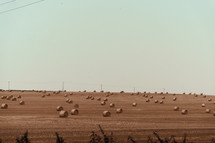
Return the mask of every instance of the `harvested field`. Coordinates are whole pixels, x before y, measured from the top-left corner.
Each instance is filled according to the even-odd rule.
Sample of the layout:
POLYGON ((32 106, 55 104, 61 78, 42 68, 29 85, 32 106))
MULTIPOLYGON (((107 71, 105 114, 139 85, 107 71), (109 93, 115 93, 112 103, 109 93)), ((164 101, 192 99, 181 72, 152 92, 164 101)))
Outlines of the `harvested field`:
MULTIPOLYGON (((152 135, 153 130, 154 131, 158 132, 161 137, 169 137, 173 135, 179 140, 181 140, 186 132, 188 141, 188 142, 203 143, 210 143, 212 138, 215 138, 215 116, 213 116, 215 109, 215 96, 211 96, 207 95, 208 98, 203 98, 202 94, 197 97, 190 95, 176 94, 177 100, 173 102, 173 94, 169 93, 165 95, 165 104, 154 104, 154 102, 145 102, 146 100, 141 93, 132 97, 130 93, 115 93, 106 98, 106 92, 74 92, 70 95, 71 92, 61 92, 57 94, 53 94, 53 92, 46 91, 46 94, 51 94, 51 96, 44 98, 40 98, 44 93, 27 91, 23 92, 15 91, 9 92, 5 91, 0 93, 0 96, 5 96, 12 95, 16 98, 20 94, 21 99, 17 98, 17 101, 13 101, 4 99, 0 99, 0 104, 8 104, 9 108, 7 109, 0 109, 0 137, 4 143, 15 142, 16 137, 21 136, 27 129, 29 133, 29 138, 32 143, 41 143, 45 142, 49 143, 56 142, 55 132, 57 132, 64 138, 66 142, 71 142, 75 143, 88 142, 91 131, 99 132, 98 125, 100 124, 107 134, 112 131, 117 142, 127 142, 127 137, 131 136, 138 142, 147 140, 147 137, 152 135), (67 118, 59 118, 59 112, 55 110, 57 106, 62 106, 64 110, 69 112, 73 109, 75 104, 79 104, 79 114, 75 116, 69 114, 67 118), (101 102, 96 100, 85 100, 88 95, 95 97, 95 99, 100 98, 102 99, 107 98, 107 104, 101 107, 101 102), (175 106, 188 110, 188 114, 184 115, 181 114, 181 110, 177 111, 172 110, 175 106), (210 113, 205 113, 205 109, 200 106, 204 102, 211 111, 210 113), (107 118, 103 117, 102 112, 108 110, 111 114, 111 116, 107 118), (65 102, 65 93, 74 102, 70 104, 65 102), (117 114, 115 110, 122 107, 123 111, 121 114, 117 114), (22 100, 26 101, 24 105, 20 106, 19 103, 22 100), (110 103, 114 103, 116 107, 110 108, 110 103), (132 107, 132 103, 137 103, 138 106, 132 107), (208 102, 209 97, 214 102, 208 102)), ((160 100, 164 94, 147 93, 156 100, 160 100)))

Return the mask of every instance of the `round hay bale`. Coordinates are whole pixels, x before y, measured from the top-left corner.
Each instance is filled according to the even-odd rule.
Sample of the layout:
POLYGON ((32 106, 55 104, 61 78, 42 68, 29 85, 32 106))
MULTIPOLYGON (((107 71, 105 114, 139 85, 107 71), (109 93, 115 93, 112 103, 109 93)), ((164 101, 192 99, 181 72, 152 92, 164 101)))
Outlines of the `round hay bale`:
POLYGON ((59 117, 61 118, 65 118, 68 117, 68 112, 63 110, 62 109, 59 113, 59 117))
POLYGON ((8 107, 8 105, 4 103, 1 105, 1 109, 7 109, 8 107))
POLYGON ((176 94, 173 94, 174 97, 176 94))
POLYGON ((121 94, 125 92, 124 91, 120 91, 121 94))
POLYGON ((109 97, 111 95, 107 94, 106 97, 109 97))
POLYGON ((122 108, 118 108, 117 110, 116 108, 116 113, 119 114, 123 112, 123 109, 122 108))
POLYGON ((19 103, 20 105, 24 105, 26 103, 24 101, 20 101, 19 103))
POLYGON ((203 98, 206 98, 206 95, 203 95, 203 98))
POLYGON ((43 98, 46 96, 44 95, 40 96, 43 98))
POLYGON ((103 101, 102 100, 101 105, 105 105, 106 103, 107 102, 103 101))
POLYGON ((153 97, 154 96, 150 96, 151 100, 153 97))
POLYGON ((79 108, 79 106, 80 105, 76 104, 75 103, 74 108, 79 108))
POLYGON ((98 99, 97 97, 97 101, 101 101, 101 100, 100 96, 98 99))
POLYGON ((154 93, 157 94, 157 92, 154 93))
POLYGON ((214 117, 215 115, 215 110, 213 113, 214 117))
POLYGON ((196 94, 193 95, 196 97, 198 97, 198 95, 196 94))
POLYGON ((184 92, 183 94, 185 95, 187 93, 184 92))
POLYGON ((102 90, 99 92, 103 93, 105 91, 102 90))
POLYGON ((158 103, 158 100, 155 100, 154 103, 158 103))
POLYGON ((165 93, 168 94, 168 92, 165 93))
POLYGON ((206 109, 205 111, 206 113, 210 113, 212 111, 210 109, 206 109))
POLYGON ((79 113, 78 109, 72 109, 71 111, 71 115, 78 115, 79 113))
POLYGON ((163 104, 165 102, 162 100, 158 103, 163 104))
POLYGON ((165 96, 162 96, 162 99, 165 99, 165 96))
POLYGON ((65 94, 64 97, 67 97, 69 95, 65 94))
POLYGON ((21 98, 21 95, 20 95, 16 98, 21 98))
POLYGON ((177 99, 177 97, 175 97, 174 96, 173 101, 176 101, 177 99))
POLYGON ((206 105, 204 103, 200 106, 205 107, 206 105))
POLYGON ((86 99, 90 99, 90 96, 87 96, 86 99))
POLYGON ((82 91, 85 92, 86 92, 86 90, 82 91))
POLYGON ((133 102, 135 103, 132 103, 132 106, 135 107, 137 106, 137 103, 133 102))
POLYGON ((61 106, 57 106, 56 110, 58 111, 62 111, 63 109, 63 107, 61 106))
POLYGON ((212 101, 211 97, 210 99, 209 97, 208 101, 212 101))
POLYGON ((91 100, 94 100, 94 97, 92 97, 91 100))
POLYGON ((68 94, 73 95, 72 91, 71 93, 68 94))
POLYGON ((66 99, 66 103, 67 102, 71 99, 66 99))
POLYGON ((203 93, 199 94, 202 95, 203 95, 203 93))
POLYGON ((178 111, 179 109, 178 105, 177 107, 176 105, 173 109, 175 110, 173 111, 178 111))
POLYGON ((96 90, 92 91, 95 92, 96 92, 96 90))
POLYGON ((13 95, 10 95, 6 97, 7 100, 11 100, 9 99, 13 98, 13 95))
POLYGON ((145 97, 148 97, 148 95, 145 95, 145 97))
POLYGON ((214 103, 215 105, 215 100, 214 103))
POLYGON ((181 114, 184 115, 188 114, 188 110, 184 109, 182 109, 181 114))
POLYGON ((106 101, 105 102, 109 100, 106 98, 102 101, 106 101))
POLYGON ((50 96, 52 94, 48 93, 47 96, 50 96))
POLYGON ((18 98, 14 97, 13 96, 12 101, 17 101, 17 99, 18 98))
POLYGON ((112 114, 108 111, 104 111, 103 113, 103 117, 110 117, 111 115, 112 114))
POLYGON ((70 103, 70 104, 74 102, 70 99, 66 102, 69 103, 70 103))
POLYGON ((110 103, 110 107, 115 107, 115 104, 114 103, 110 103))
POLYGON ((1 99, 6 99, 6 96, 1 96, 1 99))
POLYGON ((192 93, 189 93, 189 95, 192 95, 192 93))
POLYGON ((115 93, 111 92, 110 95, 113 95, 115 93))
POLYGON ((148 99, 146 99, 146 102, 150 102, 150 100, 148 99))
POLYGON ((162 95, 163 93, 164 92, 159 93, 162 95))
POLYGON ((134 95, 134 93, 131 93, 131 95, 134 95))

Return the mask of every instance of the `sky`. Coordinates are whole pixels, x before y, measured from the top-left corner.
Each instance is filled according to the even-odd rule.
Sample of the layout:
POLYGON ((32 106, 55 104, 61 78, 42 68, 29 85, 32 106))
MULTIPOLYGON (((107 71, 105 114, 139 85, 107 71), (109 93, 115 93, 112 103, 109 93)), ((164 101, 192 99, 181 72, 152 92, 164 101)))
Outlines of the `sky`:
POLYGON ((137 91, 160 92, 165 91, 177 93, 188 92, 196 93, 215 94, 215 1, 211 0, 204 1, 200 0, 181 0, 179 1, 167 0, 78 0, 0 0, 0 89, 8 89, 8 81, 10 81, 10 89, 26 89, 61 90, 64 81, 64 89, 73 91, 84 90, 101 90, 101 84, 104 91, 119 91, 123 90, 129 92, 137 91), (36 2, 35 4, 27 5, 36 2))

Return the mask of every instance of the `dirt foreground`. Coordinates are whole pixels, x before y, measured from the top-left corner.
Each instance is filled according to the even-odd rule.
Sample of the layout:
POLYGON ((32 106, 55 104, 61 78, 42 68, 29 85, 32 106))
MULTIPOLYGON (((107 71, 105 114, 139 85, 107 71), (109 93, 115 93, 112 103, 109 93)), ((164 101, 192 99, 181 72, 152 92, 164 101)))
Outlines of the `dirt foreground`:
POLYGON ((27 129, 29 133, 29 138, 32 143, 51 143, 56 142, 55 132, 58 132, 64 139, 67 143, 70 142, 76 143, 89 142, 92 130, 101 135, 98 125, 101 125, 103 129, 108 135, 112 132, 116 142, 127 142, 127 137, 130 136, 138 142, 146 141, 149 136, 153 137, 153 131, 158 132, 161 138, 168 137, 174 135, 177 141, 182 141, 185 132, 187 135, 188 142, 203 143, 210 143, 212 138, 215 138, 215 117, 213 113, 215 110, 215 96, 208 96, 198 95, 196 98, 194 95, 182 94, 167 94, 143 93, 131 95, 131 93, 114 93, 111 95, 105 92, 74 92, 70 95, 71 92, 61 92, 57 94, 52 92, 24 91, 25 92, 17 91, 0 91, 0 97, 3 96, 13 95, 15 97, 22 96, 15 101, 4 99, 0 99, 0 106, 4 103, 8 104, 8 109, 0 109, 0 137, 4 143, 14 143, 17 137, 22 136, 27 129), (56 112, 56 106, 62 106, 69 114, 68 118, 60 118, 57 110, 56 112), (75 104, 79 104, 79 115, 70 115, 71 109, 74 109, 75 104), (111 117, 103 117, 102 113, 106 110, 111 112, 111 117), (121 107, 124 111, 120 114, 116 114, 116 109, 121 107), (182 109, 188 109, 188 114, 184 115, 180 114, 182 109), (107 97, 106 105, 102 106, 100 103, 107 97), (71 99, 74 103, 67 103, 65 99, 71 99), (18 105, 21 100, 25 101, 25 105, 18 105), (174 106, 178 106, 180 110, 176 111, 173 110, 174 106), (114 103, 115 107, 110 108, 109 103, 114 103), (93 96, 94 100, 85 98, 88 96, 93 96), (205 113, 206 109, 211 109, 211 113, 205 113), (136 107, 131 106, 133 102, 137 103, 136 107), (174 97, 177 97, 176 101, 172 101, 174 97), (163 100, 163 104, 159 104, 161 100, 163 100), (151 101, 146 102, 146 98, 151 101), (153 102, 158 99, 158 103, 153 102), (205 107, 200 106, 205 103, 205 107), (100 97, 101 101, 96 100, 100 97), (63 96, 67 93, 67 97, 63 96), (40 97, 43 95, 47 95, 44 97, 40 97), (165 100, 161 98, 165 96, 165 100), (211 102, 207 100, 211 98, 211 102))

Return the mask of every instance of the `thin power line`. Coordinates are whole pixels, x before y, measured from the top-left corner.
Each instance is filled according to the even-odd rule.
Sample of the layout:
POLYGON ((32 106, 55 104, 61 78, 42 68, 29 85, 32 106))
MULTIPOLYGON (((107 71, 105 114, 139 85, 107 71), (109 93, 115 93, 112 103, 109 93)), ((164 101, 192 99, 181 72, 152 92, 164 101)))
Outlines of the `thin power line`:
POLYGON ((9 12, 20 9, 26 7, 39 3, 44 1, 46 0, 41 0, 34 2, 24 5, 17 7, 16 7, 12 9, 7 10, 0 12, 0 14, 6 13, 9 12))
POLYGON ((12 1, 3 2, 5 3, 0 3, 0 5, 3 5, 17 1, 15 0, 10 0, 12 1))

